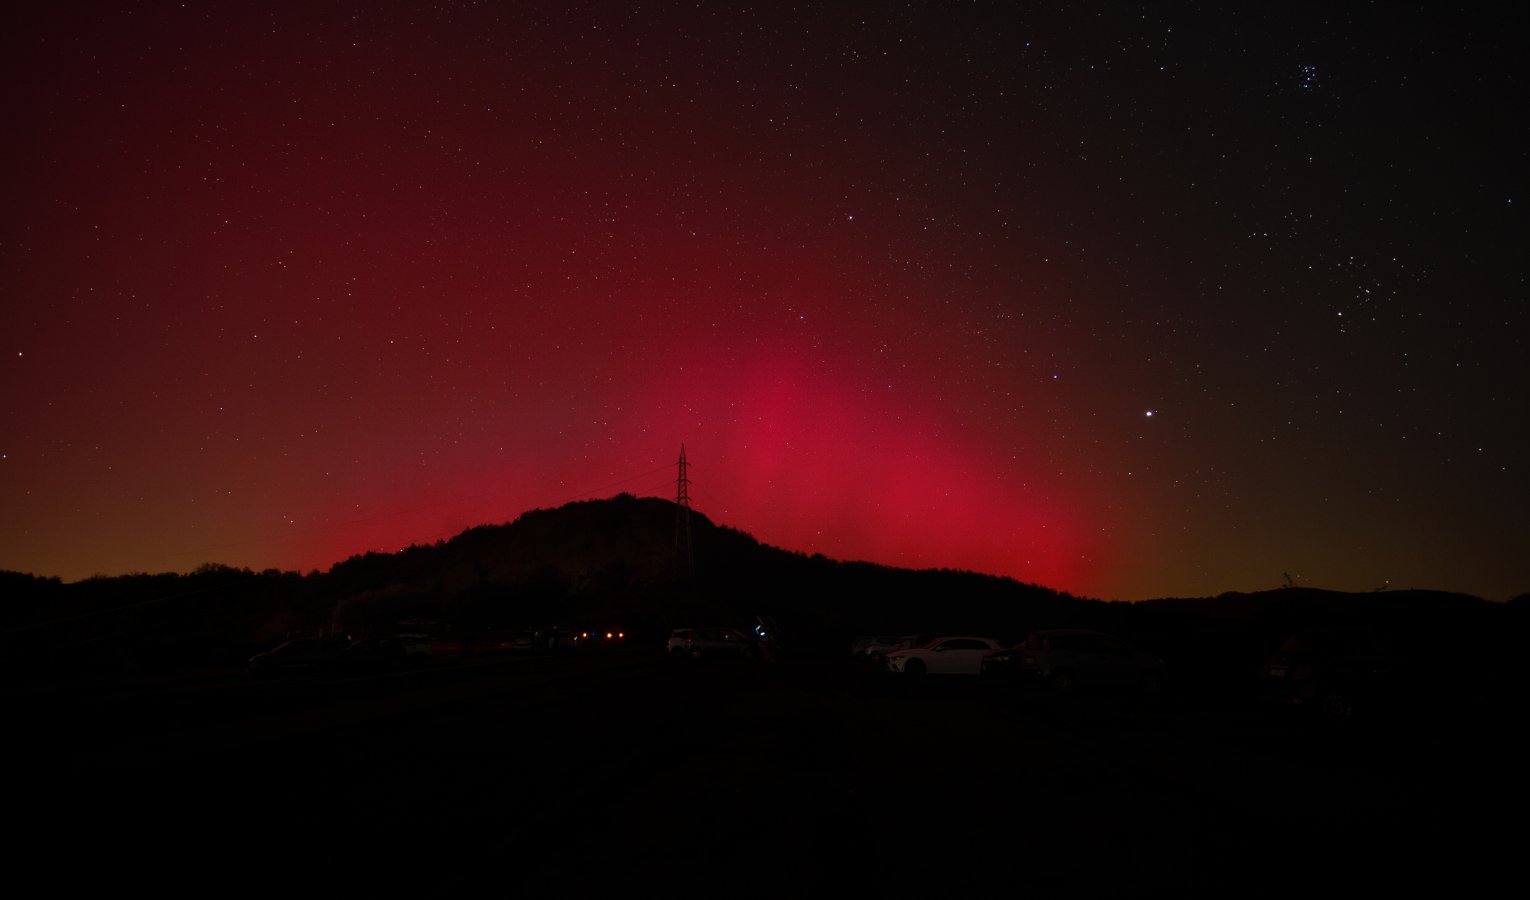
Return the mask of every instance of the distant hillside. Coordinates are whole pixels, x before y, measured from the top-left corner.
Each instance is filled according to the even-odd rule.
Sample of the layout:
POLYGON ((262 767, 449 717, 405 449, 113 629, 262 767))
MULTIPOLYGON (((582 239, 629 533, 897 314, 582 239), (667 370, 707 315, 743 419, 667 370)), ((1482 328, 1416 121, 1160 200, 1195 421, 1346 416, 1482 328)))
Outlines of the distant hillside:
POLYGON ((1016 629, 1044 611, 1085 602, 1045 588, 996 577, 948 570, 909 571, 864 563, 844 563, 765 546, 746 533, 714 523, 700 512, 690 512, 690 553, 677 546, 676 505, 663 499, 624 496, 529 512, 507 525, 476 527, 448 541, 391 554, 366 554, 338 564, 326 575, 344 618, 437 614, 463 627, 491 628, 550 621, 581 622, 614 617, 662 628, 701 623, 753 623, 755 615, 768 615, 818 631, 954 629, 1003 626, 1016 629))
POLYGON ((508 524, 474 527, 447 541, 349 558, 324 573, 258 572, 209 564, 190 574, 137 574, 70 583, 13 572, 0 573, 6 592, 0 643, 5 660, 23 668, 44 663, 148 668, 234 660, 291 635, 337 630, 360 634, 404 627, 425 629, 470 643, 516 628, 549 625, 620 625, 640 637, 659 639, 672 627, 700 624, 754 625, 756 616, 772 616, 805 644, 842 647, 854 631, 982 630, 1016 634, 1038 621, 1072 621, 1081 607, 1105 605, 1010 579, 952 570, 911 571, 790 552, 762 544, 744 532, 715 524, 701 512, 690 512, 690 553, 677 544, 676 505, 664 499, 622 496, 527 512, 508 524))
POLYGON ((1481 662, 1502 668, 1505 662, 1523 655, 1522 638, 1530 624, 1530 604, 1498 604, 1467 594, 1421 590, 1350 593, 1302 587, 1292 587, 1252 593, 1226 593, 1213 597, 1156 599, 1127 604, 1114 611, 1118 632, 1131 635, 1140 646, 1173 661, 1181 677, 1193 682, 1230 684, 1251 680, 1256 670, 1294 631, 1315 627, 1368 626, 1404 633, 1419 643, 1421 664, 1427 664, 1430 644, 1455 650, 1466 642, 1481 658, 1481 662))
POLYGON ((1043 627, 1092 627, 1121 634, 1150 648, 1219 668, 1247 666, 1298 627, 1321 623, 1387 621, 1491 633, 1518 633, 1530 604, 1501 605, 1459 594, 1417 591, 1350 594, 1301 588, 1213 597, 1117 603, 1075 597, 1038 585, 965 571, 900 569, 780 550, 692 511, 690 554, 676 544, 676 505, 664 499, 622 496, 527 512, 508 524, 480 526, 434 544, 351 557, 323 573, 254 572, 209 564, 190 574, 132 575, 66 584, 19 573, 0 573, 6 601, 0 609, 0 657, 19 671, 40 665, 159 668, 232 662, 290 635, 338 630, 358 634, 406 628, 428 630, 472 646, 516 628, 548 625, 622 627, 638 638, 659 639, 672 627, 702 624, 754 625, 756 616, 772 616, 803 650, 836 654, 858 633, 969 632, 1013 639, 1043 627))

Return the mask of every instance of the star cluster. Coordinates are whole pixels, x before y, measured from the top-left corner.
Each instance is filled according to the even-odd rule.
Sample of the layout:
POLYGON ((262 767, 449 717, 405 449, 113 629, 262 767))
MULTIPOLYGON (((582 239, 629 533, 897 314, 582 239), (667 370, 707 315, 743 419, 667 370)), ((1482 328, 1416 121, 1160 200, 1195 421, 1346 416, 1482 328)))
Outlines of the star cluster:
POLYGON ((25 9, 2 38, 11 127, 3 175, 10 213, 0 225, 0 322, 7 343, 0 392, 0 567, 70 578, 221 563, 309 570, 367 550, 394 550, 542 506, 620 491, 673 496, 674 458, 686 442, 697 509, 772 544, 842 558, 987 571, 1090 596, 1131 598, 1277 587, 1283 575, 1328 588, 1439 587, 1504 599, 1527 589, 1525 283, 1523 74, 1506 13, 1442 11, 1431 5, 1214 9, 1174 4, 863 3, 859 4, 278 3, 255 6, 191 3, 25 9))

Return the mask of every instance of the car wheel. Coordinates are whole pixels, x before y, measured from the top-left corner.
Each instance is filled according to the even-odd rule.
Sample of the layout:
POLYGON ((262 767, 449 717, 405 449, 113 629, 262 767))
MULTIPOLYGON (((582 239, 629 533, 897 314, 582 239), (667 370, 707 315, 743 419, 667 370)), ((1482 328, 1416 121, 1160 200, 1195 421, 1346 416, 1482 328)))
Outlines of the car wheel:
POLYGON ((1354 716, 1354 710, 1352 702, 1343 693, 1331 692, 1324 697, 1319 709, 1320 714, 1324 722, 1331 726, 1342 726, 1352 721, 1354 716))
POLYGON ((1075 676, 1071 672, 1065 670, 1052 673, 1051 684, 1054 691, 1061 695, 1068 695, 1074 693, 1077 688, 1075 676))
POLYGON ((699 660, 702 656, 702 650, 698 647, 690 649, 689 654, 691 658, 699 660))
POLYGON ((904 669, 905 674, 912 676, 923 676, 926 672, 926 664, 921 660, 917 659, 913 659, 906 662, 904 669))

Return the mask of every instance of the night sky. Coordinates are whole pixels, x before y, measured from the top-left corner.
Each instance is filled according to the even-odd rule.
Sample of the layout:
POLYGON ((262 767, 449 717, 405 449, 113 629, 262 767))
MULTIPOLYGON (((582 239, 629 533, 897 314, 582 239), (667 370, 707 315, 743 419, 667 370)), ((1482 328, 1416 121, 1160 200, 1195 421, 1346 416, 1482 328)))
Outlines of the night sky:
POLYGON ((0 568, 65 578, 191 569, 204 563, 310 571, 369 550, 396 550, 577 498, 674 494, 674 461, 686 443, 695 509, 777 546, 843 559, 985 571, 1092 597, 1132 599, 1304 585, 1336 589, 1441 588, 1503 600, 1530 589, 1525 189, 1527 126, 1522 37, 1510 5, 1373 4, 679 3, 232 3, 24 4, 3 29, 5 217, 0 225, 0 568))

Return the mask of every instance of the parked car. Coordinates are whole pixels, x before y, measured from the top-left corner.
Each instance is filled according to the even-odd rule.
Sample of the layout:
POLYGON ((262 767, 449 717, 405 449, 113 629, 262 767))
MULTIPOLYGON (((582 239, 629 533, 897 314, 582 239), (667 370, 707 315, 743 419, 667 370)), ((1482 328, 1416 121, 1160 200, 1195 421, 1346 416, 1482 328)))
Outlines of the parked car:
POLYGON ((687 656, 691 658, 724 657, 752 660, 758 658, 758 648, 755 640, 739 630, 725 627, 676 628, 670 633, 665 650, 672 656, 687 656))
POLYGON ((1429 688, 1423 682, 1416 652, 1409 654, 1407 641, 1391 631, 1365 627, 1338 627, 1301 630, 1289 636, 1259 671, 1260 692, 1265 702, 1303 712, 1318 724, 1345 728, 1359 721, 1380 719, 1424 700, 1429 688))
POLYGON ((337 667, 351 672, 371 672, 397 670, 409 662, 409 652, 405 643, 396 636, 366 637, 352 642, 335 659, 337 667))
POLYGON ((979 674, 982 659, 985 654, 1000 648, 999 642, 991 638, 971 636, 946 636, 934 638, 920 646, 902 648, 888 653, 885 658, 888 671, 910 675, 937 674, 979 674))
POLYGON ((549 627, 536 632, 536 640, 538 648, 550 651, 563 651, 572 650, 576 647, 578 640, 578 632, 567 628, 557 627, 549 627))
POLYGON ((312 671, 331 668, 336 664, 350 643, 346 637, 320 637, 316 638, 301 638, 289 640, 268 651, 249 657, 247 667, 252 674, 265 675, 281 672, 293 672, 312 671))
POLYGON ((400 645, 404 651, 407 662, 414 663, 429 659, 432 653, 432 648, 430 636, 424 633, 400 633, 392 636, 400 645))
POLYGON ((537 635, 535 631, 529 630, 524 630, 513 633, 498 644, 498 649, 503 651, 518 652, 529 652, 537 649, 537 635))
POLYGON ((1161 689, 1166 665, 1161 658, 1135 650, 1121 638, 1102 632, 1080 629, 1052 629, 1032 632, 1028 635, 1020 661, 1019 675, 1022 679, 1045 685, 1060 694, 1070 694, 1080 689, 1130 690, 1151 693, 1161 689))
POLYGON ((871 656, 879 651, 883 651, 904 638, 904 635, 863 635, 853 638, 850 649, 851 655, 858 657, 871 656))
POLYGON ((986 680, 1008 682, 1019 680, 1022 676, 1022 663, 1027 644, 1022 641, 1015 645, 988 652, 983 657, 980 664, 980 673, 986 680))
POLYGON ((852 653, 858 657, 870 660, 879 664, 883 662, 887 654, 895 650, 922 645, 937 636, 936 635, 893 635, 867 636, 859 638, 852 645, 852 653))

